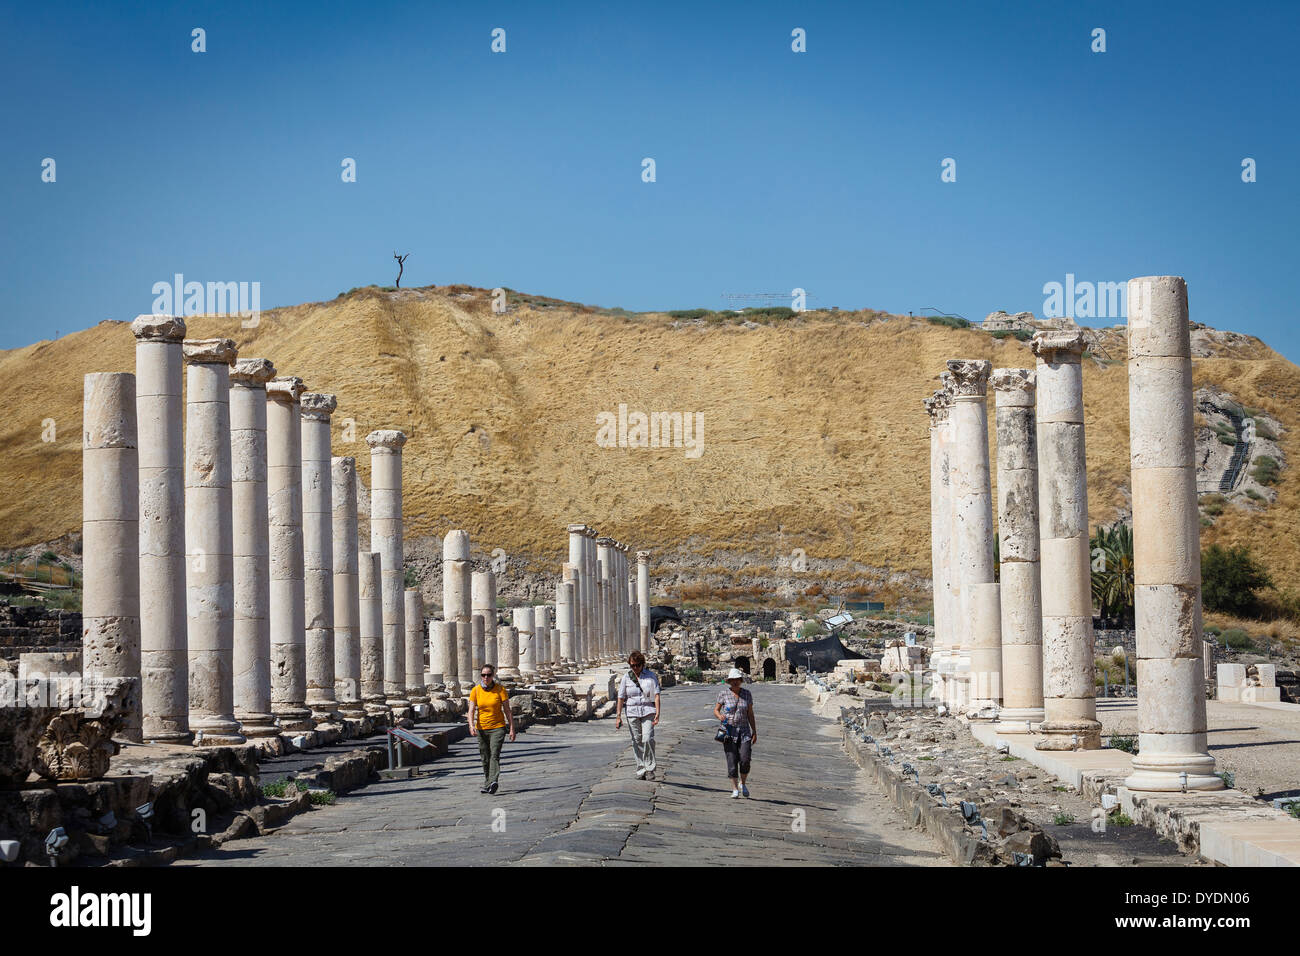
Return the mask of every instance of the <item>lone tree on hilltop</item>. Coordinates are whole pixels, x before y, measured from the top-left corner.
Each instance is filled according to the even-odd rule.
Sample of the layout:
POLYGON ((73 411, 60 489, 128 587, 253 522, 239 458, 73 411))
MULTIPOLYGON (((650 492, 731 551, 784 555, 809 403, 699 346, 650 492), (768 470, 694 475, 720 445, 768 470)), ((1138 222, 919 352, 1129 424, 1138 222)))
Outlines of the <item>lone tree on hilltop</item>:
POLYGON ((393 257, 399 262, 399 273, 395 285, 396 288, 400 288, 400 281, 404 267, 404 263, 409 254, 398 256, 395 251, 393 257))

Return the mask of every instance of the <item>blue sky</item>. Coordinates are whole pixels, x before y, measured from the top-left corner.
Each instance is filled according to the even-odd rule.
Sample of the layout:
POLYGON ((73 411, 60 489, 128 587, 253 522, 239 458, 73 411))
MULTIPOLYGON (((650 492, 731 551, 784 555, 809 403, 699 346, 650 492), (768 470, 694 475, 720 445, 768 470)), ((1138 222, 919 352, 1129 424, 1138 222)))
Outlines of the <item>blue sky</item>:
POLYGON ((1188 278, 1193 320, 1259 335, 1293 360, 1300 359, 1295 300, 1300 151, 1292 45, 1300 30, 1300 4, 973 3, 753 3, 600 3, 6 4, 0 12, 1 129, 0 158, 0 347, 11 347, 151 310, 154 284, 182 272, 190 281, 260 281, 263 307, 326 299, 354 286, 394 281, 393 251, 410 252, 403 285, 468 282, 635 310, 727 306, 720 294, 807 289, 810 306, 918 311, 931 307, 977 319, 995 309, 1043 311, 1043 284, 1177 273, 1188 278), (791 52, 793 28, 807 30, 807 53, 791 52), (357 182, 340 181, 343 158, 356 159, 357 182), (1242 158, 1257 161, 1257 182, 1242 183, 1242 158), (207 52, 191 52, 192 28, 205 29, 207 52), (490 52, 495 27, 506 29, 506 53, 490 52), (56 182, 41 182, 43 158, 56 160, 56 182), (1106 53, 1092 53, 1092 30, 1106 30, 1106 53), (656 182, 642 182, 642 158, 655 159, 656 182), (956 160, 956 182, 941 182, 943 159, 956 160))

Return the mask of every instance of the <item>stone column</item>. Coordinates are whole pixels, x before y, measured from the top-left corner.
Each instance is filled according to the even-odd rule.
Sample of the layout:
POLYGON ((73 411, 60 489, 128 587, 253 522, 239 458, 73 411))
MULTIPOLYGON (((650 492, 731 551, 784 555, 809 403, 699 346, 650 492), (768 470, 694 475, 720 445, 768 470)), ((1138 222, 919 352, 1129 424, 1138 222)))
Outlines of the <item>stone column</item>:
POLYGON ((143 739, 139 687, 141 676, 139 510, 136 385, 133 373, 90 373, 84 379, 83 434, 83 631, 82 672, 87 681, 102 678, 132 678, 138 683, 132 707, 123 724, 120 736, 137 743, 143 739))
POLYGON ((556 622, 560 637, 559 658, 566 669, 571 668, 575 660, 573 619, 574 615, 574 588, 573 584, 574 570, 571 564, 565 563, 562 570, 562 579, 557 583, 556 596, 556 622))
POLYGON ((998 732, 1005 734, 1025 733, 1044 719, 1042 665, 1042 616, 1038 506, 1035 374, 1031 369, 997 369, 991 379, 996 398, 997 469, 1002 641, 1003 706, 999 714, 998 732))
POLYGON ((233 655, 234 633, 234 590, 229 373, 237 355, 233 340, 225 339, 185 340, 182 350, 187 364, 185 491, 186 541, 190 560, 186 568, 190 728, 196 733, 196 745, 217 746, 245 743, 234 715, 233 655))
POLYGON ((230 400, 232 471, 232 504, 234 591, 234 715, 240 724, 240 733, 247 738, 271 737, 279 733, 271 707, 270 646, 270 586, 267 478, 267 383, 276 375, 273 365, 264 358, 238 359, 230 376, 230 400))
POLYGON ((500 625, 497 629, 498 663, 498 675, 502 678, 509 678, 514 679, 520 677, 518 646, 518 635, 514 627, 507 625, 500 625))
POLYGON ((549 607, 545 605, 536 605, 533 609, 533 632, 534 662, 537 666, 539 673, 549 671, 550 657, 550 622, 549 607))
POLYGON ((270 577, 270 609, 272 712, 276 715, 282 733, 312 731, 311 711, 306 707, 306 657, 303 530, 302 523, 300 398, 306 386, 298 377, 277 377, 267 384, 267 435, 270 577))
POLYGON ((1128 284, 1129 389, 1139 747, 1125 786, 1135 791, 1217 790, 1225 786, 1207 749, 1204 646, 1202 633, 1199 516, 1195 479, 1196 453, 1193 414, 1194 407, 1187 289, 1182 277, 1158 276, 1133 279, 1128 284))
POLYGON ((483 646, 481 655, 475 664, 476 669, 486 663, 495 666, 497 662, 496 644, 497 622, 495 573, 491 570, 471 573, 471 614, 483 617, 483 646))
POLYGON ((586 642, 585 599, 583 576, 585 537, 582 525, 571 524, 567 527, 568 539, 568 566, 573 569, 572 581, 574 588, 573 624, 575 663, 580 669, 587 661, 586 642))
POLYGON ((591 664, 599 664, 603 657, 600 628, 599 609, 597 552, 595 529, 583 525, 583 558, 584 566, 583 591, 587 596, 584 608, 584 634, 585 648, 591 664))
POLYGON ((360 638, 359 543, 356 466, 354 457, 334 457, 332 461, 332 503, 334 607, 335 691, 342 715, 346 718, 358 720, 366 715, 361 696, 361 649, 360 638))
MULTIPOLYGON (((970 624, 969 695, 965 704, 969 717, 992 718, 1000 701, 1000 652, 1001 642, 1000 599, 994 574, 992 508, 987 430, 986 391, 992 363, 982 360, 951 360, 946 363, 954 381, 954 404, 950 414, 953 422, 955 461, 952 489, 955 519, 956 551, 962 583, 963 616, 970 624)), ((958 680, 962 673, 958 662, 958 680)))
POLYGON ((390 712, 385 700, 384 644, 382 590, 382 557, 379 553, 362 551, 358 557, 359 572, 358 583, 359 631, 361 686, 361 694, 365 712, 372 717, 382 717, 390 712))
POLYGON ((149 583, 140 594, 141 703, 144 740, 165 744, 186 743, 191 739, 188 723, 188 664, 185 584, 183 404, 182 396, 184 320, 177 316, 141 315, 131 324, 136 340, 136 393, 139 476, 139 579, 149 583))
POLYGON ((1090 561, 1081 357, 1085 343, 1078 329, 1037 332, 1031 345, 1037 357, 1037 425, 1044 686, 1045 719, 1041 727, 1045 737, 1035 744, 1039 750, 1099 749, 1100 725, 1096 719, 1090 561))
POLYGON ((301 421, 303 518, 306 702, 317 725, 338 725, 341 719, 335 694, 334 604, 333 587, 332 473, 331 416, 337 405, 335 395, 307 392, 300 399, 301 421))
POLYGON ((941 390, 923 401, 930 420, 930 498, 933 614, 935 635, 930 662, 933 674, 931 696, 938 702, 948 703, 947 693, 950 674, 948 667, 948 620, 947 616, 948 572, 946 557, 951 546, 950 500, 947 467, 947 450, 944 440, 948 409, 947 393, 941 390))
POLYGON ((941 375, 942 388, 935 396, 941 398, 941 438, 946 485, 948 554, 944 564, 948 587, 947 602, 949 624, 943 661, 945 702, 954 712, 964 707, 969 684, 970 622, 965 613, 961 567, 957 550, 958 511, 955 489, 958 462, 956 448, 956 428, 952 413, 957 382, 951 372, 945 370, 941 375))
POLYGON ((424 617, 423 597, 419 588, 407 588, 404 593, 404 614, 406 634, 405 653, 406 694, 413 704, 427 704, 430 700, 424 680, 425 671, 424 648, 426 631, 424 617))
POLYGON ((642 652, 648 654, 651 649, 649 569, 648 563, 650 555, 649 551, 636 551, 637 565, 637 602, 639 614, 639 641, 642 652))
POLYGON ((526 680, 534 679, 537 675, 536 650, 533 635, 533 607, 516 607, 513 612, 514 627, 517 632, 518 666, 522 678, 526 680))
POLYGON ((467 696, 475 680, 472 657, 473 627, 472 617, 468 620, 463 619, 455 621, 456 650, 456 671, 460 684, 460 693, 467 696))
POLYGON ((442 685, 448 696, 459 696, 458 692, 453 694, 449 688, 457 681, 457 667, 455 647, 455 622, 436 620, 430 623, 430 668, 432 680, 435 686, 442 685))
POLYGON ((471 615, 471 652, 470 656, 471 672, 477 680, 485 661, 486 643, 486 618, 481 614, 476 614, 471 615))
POLYGON ((613 539, 607 536, 601 536, 596 539, 597 555, 597 564, 600 644, 602 657, 606 660, 611 660, 615 652, 615 644, 612 631, 611 601, 612 597, 610 583, 613 574, 612 553, 613 539))
POLYGON ((407 439, 402 432, 394 430, 375 430, 365 439, 371 450, 371 550, 381 554, 384 650, 384 680, 386 703, 402 711, 411 704, 406 697, 404 599, 404 566, 402 512, 402 449, 407 439))

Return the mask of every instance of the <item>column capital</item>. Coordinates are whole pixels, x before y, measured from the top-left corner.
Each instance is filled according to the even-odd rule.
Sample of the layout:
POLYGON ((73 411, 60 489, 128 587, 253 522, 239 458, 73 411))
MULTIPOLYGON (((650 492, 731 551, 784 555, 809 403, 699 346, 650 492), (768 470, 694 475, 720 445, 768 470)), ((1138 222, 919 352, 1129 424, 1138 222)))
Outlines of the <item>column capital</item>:
POLYGON ((305 384, 301 378, 294 376, 280 376, 272 379, 266 386, 268 398, 296 405, 305 390, 305 384))
POLYGON ((1085 348, 1086 344, 1083 332, 1079 330, 1044 330, 1034 334, 1031 345, 1034 354, 1044 361, 1050 363, 1077 362, 1085 348))
POLYGON ((636 552, 636 557, 638 564, 643 564, 648 563, 650 556, 650 552, 645 550, 640 550, 636 552))
POLYGON ((988 378, 992 368, 991 362, 986 360, 962 359, 951 359, 945 363, 952 376, 954 399, 975 398, 982 398, 986 395, 988 378))
POLYGON ((366 443, 373 451, 386 450, 394 453, 399 452, 407 440, 407 436, 401 431, 388 429, 380 429, 370 432, 366 437, 366 443))
POLYGON ((568 524, 565 530, 570 534, 581 534, 585 535, 586 530, 586 526, 582 524, 568 524))
POLYGON ((596 543, 598 547, 609 548, 615 544, 614 539, 607 536, 601 536, 596 538, 596 543))
POLYGON ((153 341, 169 343, 179 343, 185 338, 186 326, 182 317, 167 315, 141 314, 132 322, 131 329, 137 341, 153 341))
POLYGON ((337 407, 337 401, 336 396, 328 393, 305 392, 301 395, 302 417, 322 421, 329 421, 331 415, 337 407))
POLYGON ((222 338, 206 339, 182 340, 182 353, 187 364, 208 364, 233 365, 237 357, 237 349, 233 340, 222 338))
POLYGON ((932 396, 923 400, 923 404, 930 418, 931 427, 937 427, 943 424, 948 420, 952 402, 951 393, 944 389, 940 389, 933 392, 932 396))
POLYGON ((997 404, 1008 406, 1022 405, 1031 406, 1035 403, 1036 391, 1036 373, 1033 369, 1013 368, 1003 368, 994 370, 989 382, 997 393, 997 404))
POLYGON ((263 358, 238 358, 235 363, 230 375, 231 384, 264 390, 265 385, 275 377, 276 371, 270 360, 263 358))

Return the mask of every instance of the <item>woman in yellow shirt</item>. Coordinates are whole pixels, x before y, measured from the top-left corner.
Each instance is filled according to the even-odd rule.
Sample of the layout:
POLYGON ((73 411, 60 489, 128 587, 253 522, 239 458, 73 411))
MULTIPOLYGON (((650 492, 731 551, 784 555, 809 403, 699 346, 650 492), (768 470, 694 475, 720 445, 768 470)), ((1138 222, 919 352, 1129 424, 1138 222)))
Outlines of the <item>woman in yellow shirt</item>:
POLYGON ((480 679, 474 686, 469 695, 468 725, 470 734, 478 737, 484 775, 484 783, 480 793, 495 794, 498 789, 500 754, 508 723, 510 741, 514 742, 516 738, 513 714, 508 704, 508 690, 495 681, 495 668, 489 664, 484 664, 481 670, 480 679))

